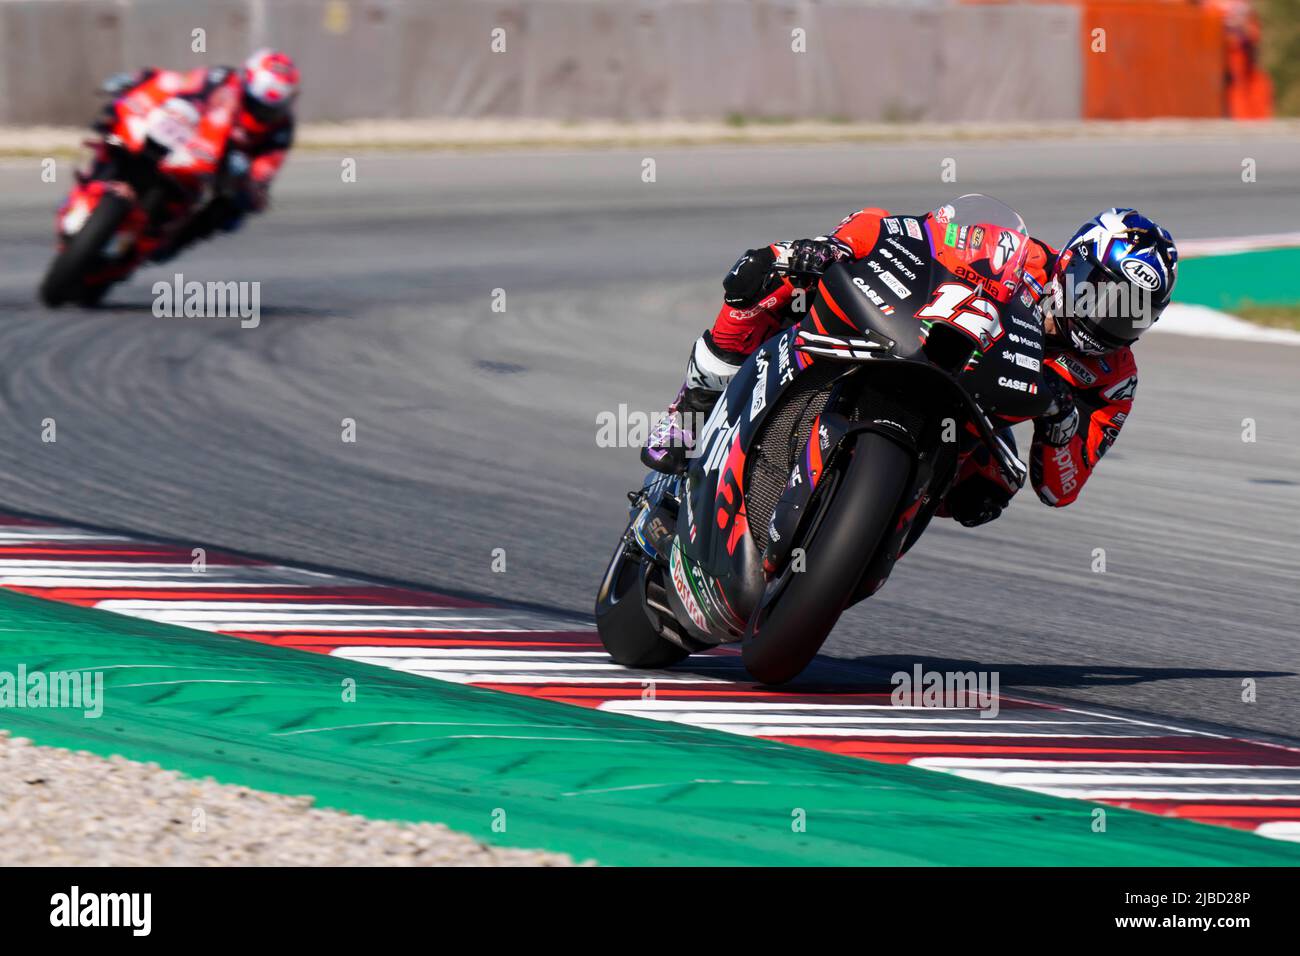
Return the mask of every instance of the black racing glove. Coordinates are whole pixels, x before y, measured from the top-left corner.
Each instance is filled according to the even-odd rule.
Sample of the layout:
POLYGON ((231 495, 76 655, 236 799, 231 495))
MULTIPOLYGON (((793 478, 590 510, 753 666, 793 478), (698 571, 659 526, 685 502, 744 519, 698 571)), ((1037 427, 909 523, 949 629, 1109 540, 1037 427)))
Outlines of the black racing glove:
POLYGON ((1072 388, 1068 382, 1045 367, 1043 377, 1045 384, 1052 395, 1052 400, 1045 412, 1035 420, 1035 435, 1047 444, 1054 447, 1061 447, 1068 444, 1077 432, 1080 424, 1080 415, 1075 402, 1072 388))
POLYGON ((776 259, 774 251, 769 247, 749 250, 737 260, 723 280, 725 301, 728 305, 748 308, 754 305, 776 284, 772 282, 772 269, 776 259))
POLYGON ((998 518, 1010 500, 1010 496, 1005 488, 980 475, 973 475, 948 491, 944 501, 948 514, 965 527, 975 527, 998 518))
POLYGON ((804 287, 810 286, 819 280, 828 267, 843 256, 843 250, 834 243, 820 239, 800 239, 790 245, 787 273, 790 280, 794 285, 804 287))

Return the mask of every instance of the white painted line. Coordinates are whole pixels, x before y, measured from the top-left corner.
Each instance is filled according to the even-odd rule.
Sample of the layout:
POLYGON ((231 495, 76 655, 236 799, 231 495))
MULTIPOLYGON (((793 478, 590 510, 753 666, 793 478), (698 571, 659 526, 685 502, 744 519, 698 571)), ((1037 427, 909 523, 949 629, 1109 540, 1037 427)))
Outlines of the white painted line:
POLYGON ((337 656, 352 657, 360 655, 371 658, 421 658, 453 660, 458 659, 481 661, 493 659, 508 660, 521 659, 548 663, 565 661, 594 659, 613 666, 606 651, 580 651, 479 648, 403 647, 377 646, 340 648, 337 656))
MULTIPOLYGON (((548 675, 530 674, 519 675, 476 671, 458 671, 430 669, 427 663, 409 666, 377 661, 369 662, 359 659, 365 662, 429 678, 463 684, 509 684, 528 685, 547 684, 561 686, 568 684, 576 686, 591 684, 622 685, 634 685, 640 688, 645 678, 634 676, 585 674, 568 681, 563 674, 548 675)), ((729 684, 733 682, 719 678, 693 677, 688 679, 670 679, 658 678, 657 682, 662 685, 710 683, 729 684)))
MULTIPOLYGON (((1018 787, 1028 785, 1045 788, 1080 785, 1148 785, 1155 786, 1195 784, 1209 786, 1289 786, 1300 787, 1300 777, 1281 778, 1264 776, 1257 777, 1243 776, 1227 777, 1150 773, 1041 773, 1001 771, 953 770, 948 772, 964 778, 1018 787)), ((1247 768, 1236 768, 1240 771, 1247 768)))
POLYGON ((731 724, 754 724, 758 723, 779 724, 787 723, 805 726, 847 724, 885 725, 901 723, 948 724, 982 725, 986 727, 1000 727, 1009 725, 1054 726, 1102 725, 1116 727, 1116 722, 1080 720, 1008 720, 1000 718, 964 718, 939 716, 944 712, 934 709, 933 716, 918 716, 916 709, 904 715, 892 716, 882 710, 858 715, 787 715, 760 713, 717 714, 684 712, 673 714, 660 714, 645 712, 631 714, 648 719, 693 724, 701 726, 725 726, 731 724))
POLYGON ((828 704, 749 701, 671 700, 657 699, 646 700, 614 700, 603 703, 600 709, 604 709, 638 715, 642 713, 710 710, 743 712, 754 711, 762 707, 762 713, 777 712, 844 712, 849 713, 860 710, 900 711, 905 710, 926 710, 938 712, 955 713, 965 712, 978 713, 977 708, 932 708, 911 705, 897 706, 890 704, 828 704))
POLYGON ((71 588, 95 590, 146 589, 203 589, 207 588, 250 589, 284 589, 301 586, 272 582, 254 583, 227 581, 215 575, 208 580, 199 580, 204 576, 191 574, 185 579, 180 579, 178 575, 151 574, 132 579, 59 577, 47 576, 26 577, 0 576, 0 586, 43 588, 71 588))
MULTIPOLYGON (((0 531, 0 544, 11 542, 23 543, 49 541, 83 541, 106 542, 126 542, 137 543, 138 539, 128 537, 76 531, 69 529, 52 528, 48 530, 0 531)), ((23 527, 6 525, 2 527, 23 527)))
POLYGON ((1051 773, 1061 768, 1082 770, 1095 769, 1102 771, 1133 769, 1149 769, 1159 771, 1170 769, 1179 771, 1194 770, 1237 772, 1244 769, 1268 771, 1300 772, 1300 766, 1278 765, 1135 761, 1102 761, 981 757, 920 757, 909 761, 910 765, 935 770, 984 769, 1016 769, 1031 772, 1040 770, 1045 773, 1051 773))
POLYGON ((989 731, 983 732, 939 728, 928 730, 880 726, 874 728, 839 726, 781 725, 759 723, 748 725, 718 725, 713 729, 748 736, 773 737, 841 737, 874 738, 881 737, 954 738, 1030 738, 1050 740, 1103 739, 1140 740, 1142 735, 1134 734, 1079 733, 999 731, 996 722, 986 721, 989 731))
POLYGON ((1020 785, 1020 789, 1066 798, 1096 801, 1111 800, 1171 801, 1177 802, 1226 801, 1233 803, 1244 801, 1259 802, 1266 801, 1294 802, 1297 798, 1297 794, 1278 794, 1228 793, 1191 790, 1136 790, 1025 786, 1020 785))
POLYGON ((1152 332, 1212 338, 1259 342, 1287 345, 1300 345, 1300 332, 1284 329, 1262 327, 1231 315, 1202 305, 1174 303, 1168 306, 1162 316, 1151 328, 1152 332))
POLYGON ((1260 824, 1254 831, 1257 835, 1275 839, 1300 842, 1300 821, 1271 821, 1260 824))
POLYGON ((1248 236, 1185 240, 1176 242, 1180 260, 1208 256, 1236 254, 1274 249, 1300 247, 1300 232, 1291 232, 1248 236))

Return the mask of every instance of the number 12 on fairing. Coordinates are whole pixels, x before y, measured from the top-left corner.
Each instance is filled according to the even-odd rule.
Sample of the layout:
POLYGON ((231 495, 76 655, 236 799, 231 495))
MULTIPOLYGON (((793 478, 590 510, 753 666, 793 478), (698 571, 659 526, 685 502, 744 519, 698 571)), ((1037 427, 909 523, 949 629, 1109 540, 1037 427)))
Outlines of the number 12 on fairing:
POLYGON ((939 319, 951 323, 974 337, 985 348, 1002 335, 999 309, 995 303, 979 296, 975 290, 956 282, 940 284, 936 289, 933 300, 916 313, 917 318, 939 319))

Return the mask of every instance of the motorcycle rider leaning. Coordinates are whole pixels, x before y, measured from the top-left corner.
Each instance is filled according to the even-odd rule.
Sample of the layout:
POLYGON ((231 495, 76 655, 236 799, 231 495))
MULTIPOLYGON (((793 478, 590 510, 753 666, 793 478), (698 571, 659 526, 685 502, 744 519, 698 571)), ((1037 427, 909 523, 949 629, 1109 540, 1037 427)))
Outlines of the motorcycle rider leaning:
MULTIPOLYGON (((1083 224, 1060 252, 1032 238, 1020 293, 1042 310, 1044 334, 1043 379, 1053 398, 1045 412, 1035 419, 1029 466, 1031 482, 1043 503, 1060 508, 1074 501, 1096 465, 1115 440, 1132 407, 1138 372, 1130 347, 1167 306, 1176 277, 1177 251, 1169 232, 1131 208, 1112 208, 1083 224)), ((694 438, 688 420, 708 412, 747 356, 792 318, 796 289, 814 286, 824 271, 837 261, 869 256, 878 241, 885 219, 896 220, 886 209, 866 208, 845 218, 830 235, 774 244, 744 253, 723 280, 725 298, 712 328, 697 339, 688 362, 686 379, 668 413, 641 452, 644 464, 669 474, 683 469, 694 438), (778 257, 787 263, 785 278, 772 273, 778 257)), ((937 512, 971 527, 996 519, 1018 489, 1009 485, 981 442, 968 441, 953 485, 937 512)), ((1009 419, 1003 419, 1001 433, 1014 450, 1009 419)))
MULTIPOLYGON (((228 232, 238 229, 247 214, 261 212, 268 206, 270 185, 284 163, 294 139, 293 106, 300 88, 300 72, 288 54, 264 48, 253 53, 241 67, 221 67, 174 71, 151 68, 112 76, 102 85, 102 91, 117 100, 146 83, 160 84, 176 97, 193 100, 202 107, 223 86, 237 91, 238 104, 214 199, 198 213, 153 258, 163 262, 191 243, 208 237, 218 229, 228 232)), ((112 126, 112 103, 94 127, 101 132, 112 126)))

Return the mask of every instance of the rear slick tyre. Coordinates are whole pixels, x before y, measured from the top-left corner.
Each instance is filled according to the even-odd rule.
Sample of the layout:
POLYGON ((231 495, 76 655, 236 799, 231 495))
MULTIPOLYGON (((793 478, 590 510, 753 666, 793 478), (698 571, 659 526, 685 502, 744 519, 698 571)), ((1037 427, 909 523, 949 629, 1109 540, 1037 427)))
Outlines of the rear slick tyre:
POLYGON ((800 542, 805 551, 805 566, 802 572, 787 571, 768 585, 769 590, 749 618, 743 638, 742 660, 750 675, 760 683, 774 685, 792 680, 812 661, 855 592, 859 580, 885 534, 909 480, 913 464, 913 454, 883 435, 865 433, 858 439, 842 479, 810 537, 800 542))

